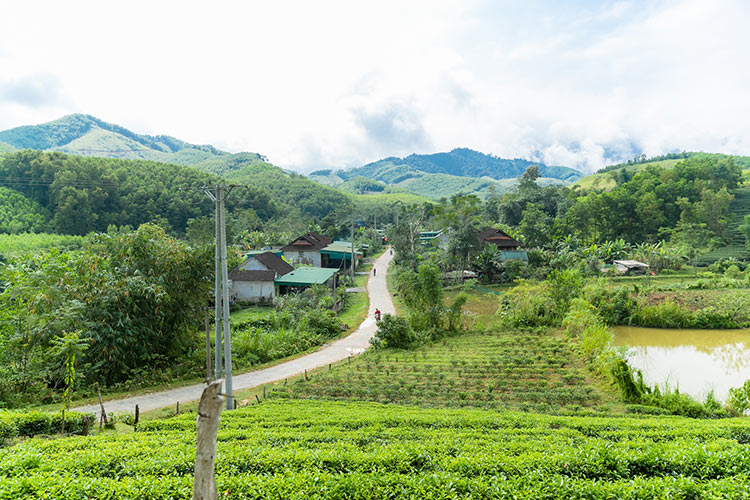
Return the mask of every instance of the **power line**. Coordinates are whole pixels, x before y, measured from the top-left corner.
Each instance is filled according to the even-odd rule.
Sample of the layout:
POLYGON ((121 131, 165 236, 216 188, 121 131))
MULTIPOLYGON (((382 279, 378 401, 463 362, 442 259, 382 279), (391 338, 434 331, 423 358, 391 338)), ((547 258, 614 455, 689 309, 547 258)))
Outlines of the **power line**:
POLYGON ((119 186, 119 182, 111 181, 83 180, 49 179, 50 180, 31 177, 0 177, 0 183, 5 184, 26 186, 33 187, 48 187, 53 184, 78 187, 110 187, 115 188, 119 186))

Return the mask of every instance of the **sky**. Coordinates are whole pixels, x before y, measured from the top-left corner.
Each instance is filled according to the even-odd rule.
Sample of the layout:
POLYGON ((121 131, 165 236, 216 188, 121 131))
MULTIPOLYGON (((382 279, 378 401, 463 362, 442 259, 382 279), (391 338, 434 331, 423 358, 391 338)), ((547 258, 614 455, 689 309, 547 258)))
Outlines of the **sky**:
POLYGON ((353 168, 389 156, 439 152, 463 146, 505 158, 522 158, 589 171, 642 154, 650 156, 684 150, 750 155, 750 37, 750 2, 743 0, 592 1, 524 0, 300 1, 43 1, 27 0, 5 4, 0 22, 0 130, 50 121, 70 113, 86 113, 144 134, 167 134, 195 144, 210 144, 230 152, 249 151, 265 155, 273 164, 303 172, 324 168, 353 168))

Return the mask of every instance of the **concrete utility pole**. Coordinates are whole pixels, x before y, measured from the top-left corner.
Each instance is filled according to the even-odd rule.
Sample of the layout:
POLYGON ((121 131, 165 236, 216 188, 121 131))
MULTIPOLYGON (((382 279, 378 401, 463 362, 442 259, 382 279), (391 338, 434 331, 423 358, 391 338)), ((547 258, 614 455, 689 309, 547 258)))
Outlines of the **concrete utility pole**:
POLYGON ((354 232, 354 219, 352 214, 351 225, 351 274, 352 286, 354 286, 355 271, 354 266, 355 268, 355 255, 354 232))
POLYGON ((214 379, 222 379, 222 362, 221 358, 222 336, 222 327, 223 325, 224 368, 223 372, 226 388, 224 393, 226 400, 226 406, 228 410, 233 408, 231 344, 229 309, 229 293, 227 263, 225 214, 225 200, 235 186, 216 185, 212 187, 204 186, 203 191, 216 203, 216 223, 215 268, 215 288, 214 292, 215 306, 215 352, 214 379))

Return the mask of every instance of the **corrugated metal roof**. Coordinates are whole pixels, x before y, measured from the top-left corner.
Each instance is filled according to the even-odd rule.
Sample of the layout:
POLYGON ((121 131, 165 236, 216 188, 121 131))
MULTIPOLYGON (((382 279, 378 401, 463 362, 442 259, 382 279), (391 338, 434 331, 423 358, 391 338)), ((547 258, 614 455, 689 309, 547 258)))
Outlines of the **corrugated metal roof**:
POLYGON ((279 275, 284 275, 293 271, 293 267, 278 256, 270 252, 266 252, 253 257, 269 269, 275 271, 279 275))
POLYGON ((308 233, 297 238, 289 244, 280 249, 284 251, 294 251, 301 248, 306 249, 311 247, 317 250, 321 249, 328 244, 333 243, 333 239, 315 232, 308 232, 308 233))
POLYGON ((502 250, 501 253, 501 261, 516 260, 522 260, 528 262, 528 258, 526 250, 502 250))
POLYGON ((261 270, 254 270, 234 269, 229 274, 228 279, 235 281, 254 281, 273 282, 276 275, 276 272, 272 270, 265 271, 261 270))
POLYGON ((269 252, 280 257, 283 253, 280 247, 274 247, 269 249, 263 250, 250 250, 244 253, 243 257, 247 258, 269 252))
POLYGON ((336 274, 336 269, 329 268, 307 267, 301 267, 283 276, 276 278, 275 282, 277 285, 308 286, 314 284, 323 284, 336 274))
MULTIPOLYGON (((325 247, 321 249, 321 253, 346 253, 351 254, 351 242, 341 241, 334 241, 334 242, 325 247)), ((361 249, 355 246, 355 253, 358 254, 362 253, 361 249)))

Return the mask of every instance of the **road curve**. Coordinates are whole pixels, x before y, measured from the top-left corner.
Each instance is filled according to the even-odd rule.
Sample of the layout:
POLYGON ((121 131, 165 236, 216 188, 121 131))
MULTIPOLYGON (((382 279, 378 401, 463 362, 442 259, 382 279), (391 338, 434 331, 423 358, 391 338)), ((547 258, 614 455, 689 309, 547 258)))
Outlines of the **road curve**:
MULTIPOLYGON (((373 263, 378 275, 370 275, 367 286, 370 302, 367 318, 360 325, 358 329, 348 336, 330 343, 310 354, 266 368, 233 376, 233 390, 248 389, 302 374, 306 370, 311 370, 361 353, 370 346, 369 341, 376 331, 374 312, 377 307, 384 314, 388 313, 396 314, 386 283, 386 277, 388 266, 393 257, 387 250, 373 263)), ((137 404, 141 412, 172 406, 179 402, 197 401, 206 385, 202 383, 194 385, 115 400, 106 401, 104 405, 107 413, 133 412, 137 404)), ((99 414, 99 404, 78 407, 71 410, 99 414)))

